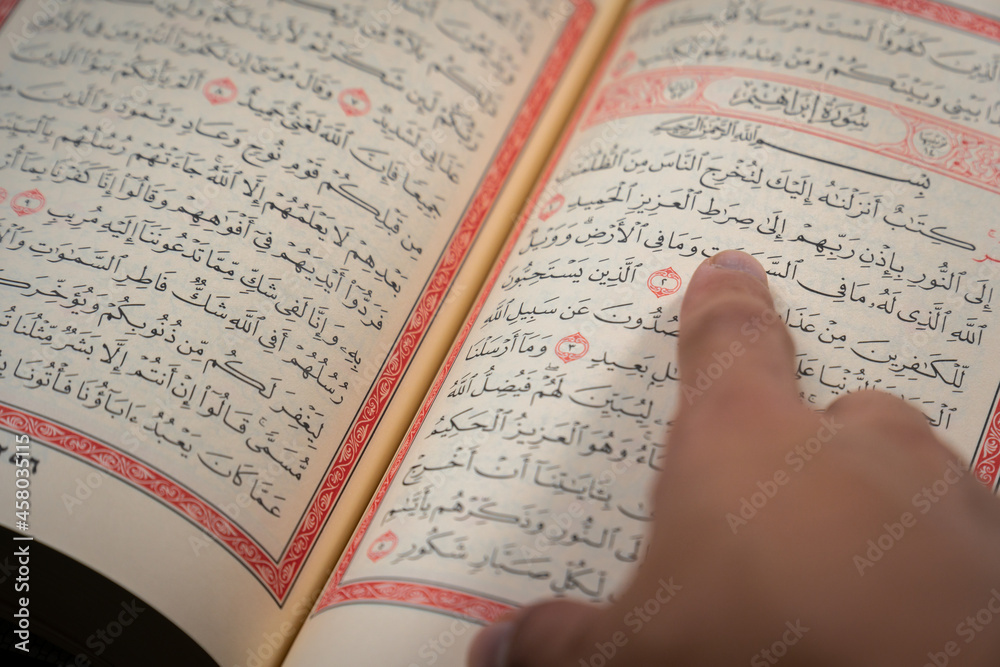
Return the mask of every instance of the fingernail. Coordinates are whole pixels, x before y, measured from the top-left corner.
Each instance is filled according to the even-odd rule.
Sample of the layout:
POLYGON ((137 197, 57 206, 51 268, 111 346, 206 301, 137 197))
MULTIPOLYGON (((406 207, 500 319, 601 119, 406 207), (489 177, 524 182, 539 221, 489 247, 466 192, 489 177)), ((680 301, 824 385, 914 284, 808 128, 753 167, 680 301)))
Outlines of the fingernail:
POLYGON ((476 637, 469 651, 469 667, 505 667, 511 638, 515 626, 512 621, 504 621, 485 627, 476 637))
POLYGON ((749 274, 765 285, 767 284, 767 275, 762 265, 755 259, 751 256, 740 251, 732 250, 725 250, 713 255, 709 261, 712 266, 725 269, 744 272, 749 274))

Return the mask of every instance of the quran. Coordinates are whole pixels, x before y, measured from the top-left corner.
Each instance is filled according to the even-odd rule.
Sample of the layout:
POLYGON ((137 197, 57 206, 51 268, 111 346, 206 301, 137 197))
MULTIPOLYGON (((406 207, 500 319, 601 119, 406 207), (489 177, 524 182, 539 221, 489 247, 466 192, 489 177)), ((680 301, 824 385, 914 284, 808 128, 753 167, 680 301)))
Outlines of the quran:
POLYGON ((475 630, 518 606, 553 595, 606 603, 643 557, 651 518, 646 496, 662 463, 672 412, 699 381, 680 383, 674 358, 680 300, 694 267, 722 248, 744 249, 766 266, 779 314, 795 337, 802 399, 820 408, 849 390, 880 388, 916 406, 984 484, 995 489, 1000 478, 1000 386, 995 361, 1000 254, 1000 17, 991 0, 634 0, 0 0, 0 466, 5 572, 22 563, 21 580, 6 575, 2 602, 13 620, 16 651, 43 637, 76 654, 77 664, 115 664, 154 614, 173 632, 144 639, 153 657, 185 643, 203 662, 227 665, 460 665, 475 630), (110 606, 74 613, 92 580, 112 591, 110 606))

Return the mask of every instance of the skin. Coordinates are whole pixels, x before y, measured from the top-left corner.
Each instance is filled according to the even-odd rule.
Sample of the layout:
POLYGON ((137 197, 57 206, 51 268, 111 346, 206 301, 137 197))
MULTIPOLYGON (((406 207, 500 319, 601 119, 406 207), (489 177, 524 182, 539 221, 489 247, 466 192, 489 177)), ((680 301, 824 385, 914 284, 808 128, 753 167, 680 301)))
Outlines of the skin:
POLYGON ((556 600, 525 608, 481 632, 468 653, 471 667, 523 667, 749 665, 884 667, 890 665, 975 667, 1000 664, 1000 504, 933 433, 922 413, 891 395, 866 391, 844 395, 820 414, 800 402, 791 337, 775 311, 762 266, 746 254, 727 250, 704 262, 690 279, 682 306, 679 352, 682 391, 669 440, 666 466, 655 488, 655 521, 649 553, 618 601, 605 607, 556 600), (725 352, 736 349, 731 366, 701 391, 694 384, 725 352), (753 494, 761 507, 740 508, 753 494), (664 603, 651 603, 658 591, 664 603))

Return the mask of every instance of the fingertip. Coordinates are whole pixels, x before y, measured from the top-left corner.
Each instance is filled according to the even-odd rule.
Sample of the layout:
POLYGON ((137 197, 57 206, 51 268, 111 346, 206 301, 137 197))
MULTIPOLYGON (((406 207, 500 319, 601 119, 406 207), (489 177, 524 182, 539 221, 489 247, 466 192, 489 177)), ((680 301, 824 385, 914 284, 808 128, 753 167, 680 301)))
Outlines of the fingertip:
POLYGON ((752 255, 736 250, 724 250, 704 260, 693 273, 689 281, 682 305, 682 313, 691 309, 703 301, 706 296, 715 293, 724 285, 730 288, 740 286, 742 290, 751 292, 771 302, 767 275, 763 266, 752 255), (748 276, 753 280, 744 280, 748 276))
POLYGON ((748 274, 766 286, 768 282, 766 271, 759 261, 747 253, 737 250, 723 250, 709 258, 702 264, 714 268, 742 272, 748 274))

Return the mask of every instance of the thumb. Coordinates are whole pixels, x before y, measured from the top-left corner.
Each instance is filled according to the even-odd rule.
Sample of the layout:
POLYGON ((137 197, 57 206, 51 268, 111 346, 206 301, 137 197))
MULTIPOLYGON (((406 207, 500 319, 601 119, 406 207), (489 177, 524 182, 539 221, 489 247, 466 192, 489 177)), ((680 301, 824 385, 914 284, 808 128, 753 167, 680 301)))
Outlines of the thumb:
POLYGON ((576 602, 557 600, 542 603, 523 609, 482 630, 472 643, 468 655, 468 667, 576 667, 581 659, 586 659, 595 651, 591 637, 600 636, 597 630, 605 613, 600 608, 576 602))

